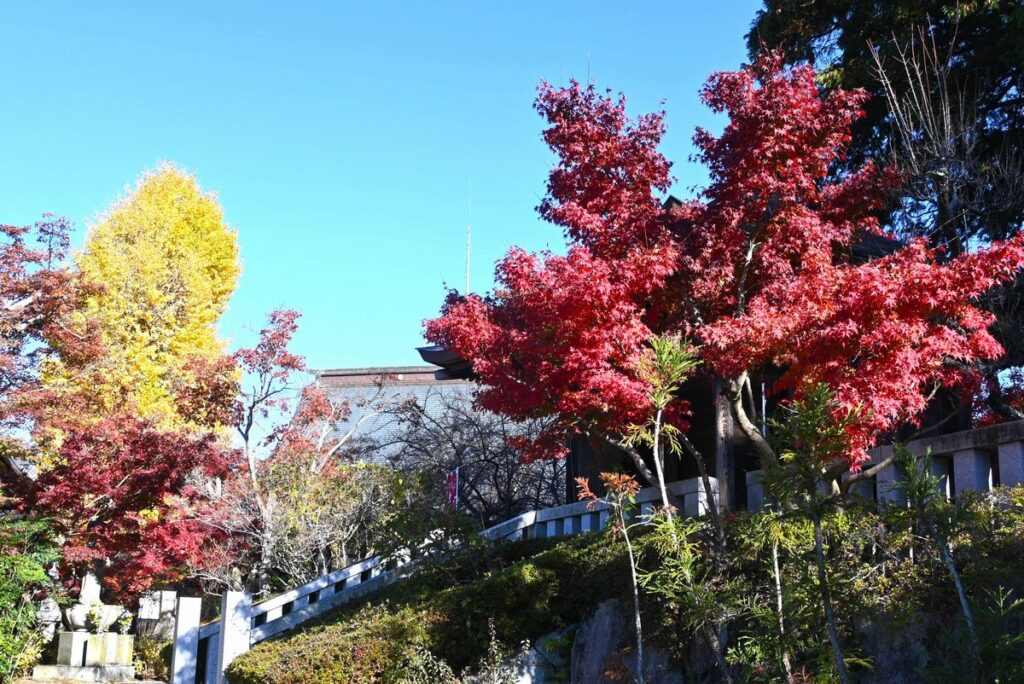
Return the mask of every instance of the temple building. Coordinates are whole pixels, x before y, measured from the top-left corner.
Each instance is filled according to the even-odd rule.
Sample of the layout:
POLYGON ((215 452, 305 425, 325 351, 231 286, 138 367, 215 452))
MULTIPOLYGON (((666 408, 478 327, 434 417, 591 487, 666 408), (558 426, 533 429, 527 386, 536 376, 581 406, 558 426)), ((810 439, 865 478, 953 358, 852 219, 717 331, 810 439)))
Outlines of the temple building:
POLYGON ((416 402, 428 415, 436 412, 445 398, 455 395, 470 399, 474 385, 469 377, 439 377, 436 366, 391 366, 325 370, 316 372, 316 379, 331 400, 347 402, 351 413, 336 424, 332 438, 339 438, 351 432, 351 437, 343 449, 349 459, 386 464, 397 450, 401 427, 399 418, 401 409, 410 402, 416 402))

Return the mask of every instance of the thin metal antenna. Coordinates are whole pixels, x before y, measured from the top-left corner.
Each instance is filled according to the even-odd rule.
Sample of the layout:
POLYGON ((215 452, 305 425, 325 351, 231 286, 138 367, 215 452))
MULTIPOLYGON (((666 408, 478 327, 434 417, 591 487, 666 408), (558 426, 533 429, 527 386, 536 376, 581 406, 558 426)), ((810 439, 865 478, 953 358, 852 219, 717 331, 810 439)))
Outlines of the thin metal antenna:
POLYGON ((466 294, 470 294, 471 284, 471 231, 472 209, 472 181, 470 177, 468 184, 467 220, 466 237, 466 253, 465 276, 465 290, 466 294))

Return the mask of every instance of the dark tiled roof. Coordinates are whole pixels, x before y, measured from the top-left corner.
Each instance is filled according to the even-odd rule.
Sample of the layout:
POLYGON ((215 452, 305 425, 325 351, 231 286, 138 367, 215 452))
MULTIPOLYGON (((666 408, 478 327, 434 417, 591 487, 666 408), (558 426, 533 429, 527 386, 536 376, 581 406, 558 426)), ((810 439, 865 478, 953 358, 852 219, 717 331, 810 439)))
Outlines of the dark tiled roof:
POLYGON ((423 360, 438 367, 434 375, 438 380, 461 379, 469 379, 473 377, 471 364, 462 358, 455 352, 438 345, 416 348, 423 360))

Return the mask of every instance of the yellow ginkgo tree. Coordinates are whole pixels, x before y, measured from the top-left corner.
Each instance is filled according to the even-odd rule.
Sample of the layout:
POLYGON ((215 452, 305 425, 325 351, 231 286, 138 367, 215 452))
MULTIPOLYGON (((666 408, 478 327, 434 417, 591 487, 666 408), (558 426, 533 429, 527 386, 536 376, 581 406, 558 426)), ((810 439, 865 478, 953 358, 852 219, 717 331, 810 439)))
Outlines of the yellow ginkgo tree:
POLYGON ((90 231, 77 263, 84 277, 101 288, 87 299, 77 316, 98 326, 106 351, 102 381, 90 376, 88 388, 74 386, 83 381, 58 364, 47 371, 47 381, 51 386, 87 390, 102 407, 113 408, 130 403, 142 417, 151 418, 164 427, 176 427, 186 422, 175 406, 175 388, 189 381, 189 364, 198 357, 212 359, 225 352, 214 328, 235 288, 240 271, 236 232, 225 223, 222 209, 214 194, 201 190, 194 176, 171 164, 166 164, 143 174, 129 194, 115 203, 90 231))

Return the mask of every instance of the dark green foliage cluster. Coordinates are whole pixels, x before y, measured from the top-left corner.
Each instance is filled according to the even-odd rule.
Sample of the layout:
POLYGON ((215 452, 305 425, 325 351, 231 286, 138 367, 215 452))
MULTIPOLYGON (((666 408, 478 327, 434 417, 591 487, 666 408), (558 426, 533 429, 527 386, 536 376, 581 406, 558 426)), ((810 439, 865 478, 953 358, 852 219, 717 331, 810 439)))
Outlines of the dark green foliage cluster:
MULTIPOLYGON (((599 602, 610 597, 629 601, 628 570, 624 544, 609 533, 561 541, 537 540, 482 548, 438 564, 285 637, 260 644, 230 666, 230 682, 420 682, 430 672, 456 672, 477 667, 492 648, 489 622, 498 641, 510 648, 581 620, 599 602)), ((821 522, 834 604, 848 668, 855 678, 874 668, 868 630, 884 641, 897 642, 905 632, 917 630, 929 661, 905 666, 923 681, 1022 681, 1024 586, 1024 489, 1007 489, 992 498, 963 500, 960 525, 948 541, 974 610, 981 648, 980 660, 970 657, 962 615, 950 580, 936 549, 906 525, 906 508, 882 509, 853 497, 823 513, 821 522)), ((765 512, 735 514, 726 519, 728 547, 717 553, 710 528, 684 521, 686 557, 668 563, 663 529, 638 537, 640 567, 650 572, 643 608, 646 640, 664 650, 695 679, 716 680, 713 666, 698 667, 694 654, 707 649, 698 625, 724 624, 725 653, 735 681, 785 681, 780 655, 787 653, 796 676, 825 682, 835 674, 824 629, 811 524, 804 516, 765 512), (771 554, 777 544, 786 624, 784 638, 778 629, 771 554)))
MULTIPOLYGON (((855 681, 879 666, 887 673, 893 662, 875 662, 879 644, 927 653, 927 658, 901 664, 904 674, 926 682, 1024 682, 1024 488, 1002 490, 993 497, 964 499, 956 516, 960 522, 948 543, 961 574, 978 632, 979 653, 974 657, 956 591, 936 546, 905 525, 906 508, 879 508, 872 502, 851 498, 823 513, 821 521, 834 610, 847 666, 855 681)), ((661 529, 644 538, 647 597, 643 624, 654 626, 653 636, 695 680, 719 681, 708 661, 707 648, 699 627, 710 624, 723 639, 733 681, 786 682, 782 659, 785 653, 798 681, 832 681, 836 672, 826 635, 811 523, 804 516, 767 512, 731 514, 726 522, 728 549, 718 554, 708 527, 688 536, 689 542, 673 557, 666 553, 665 534, 661 529), (785 634, 780 633, 772 555, 773 545, 778 556, 785 623, 785 634)))
MULTIPOLYGON (((927 29, 943 55, 952 51, 956 56, 949 75, 955 91, 968 94, 979 129, 979 143, 984 150, 1007 151, 1006 147, 1018 148, 1024 124, 1024 104, 1019 97, 1007 97, 1007 93, 1019 92, 1024 80, 1024 41, 1019 40, 1024 27, 1024 4, 1017 0, 977 0, 958 2, 943 0, 890 0, 886 2, 864 2, 860 0, 765 0, 747 36, 751 56, 765 49, 782 49, 788 62, 812 61, 819 70, 821 80, 827 87, 864 88, 874 96, 866 105, 866 116, 857 125, 851 151, 850 165, 857 166, 866 158, 884 158, 891 147, 888 111, 871 52, 873 46, 891 66, 901 49, 923 29, 927 29)), ((1012 232, 1015 217, 990 209, 984 232, 991 238, 1012 232)), ((897 80, 898 91, 906 91, 906 82, 897 80)), ((893 68, 894 79, 904 75, 893 68)), ((1019 210, 1020 200, 1010 200, 1019 210)))
POLYGON ((232 684, 254 684, 258 682, 414 682, 413 664, 422 663, 423 647, 456 671, 479 664, 494 648, 490 638, 492 626, 497 641, 510 647, 580 620, 597 600, 626 595, 628 576, 624 546, 603 535, 589 535, 556 545, 542 539, 492 547, 479 547, 466 554, 426 568, 411 577, 284 638, 262 643, 233 663, 227 673, 232 684))
POLYGON ((0 513, 0 601, 0 681, 5 681, 23 672, 37 661, 43 647, 42 640, 35 628, 35 605, 33 601, 37 593, 50 588, 52 583, 47 573, 47 566, 58 558, 58 550, 52 539, 48 521, 25 518, 13 513, 0 513))

